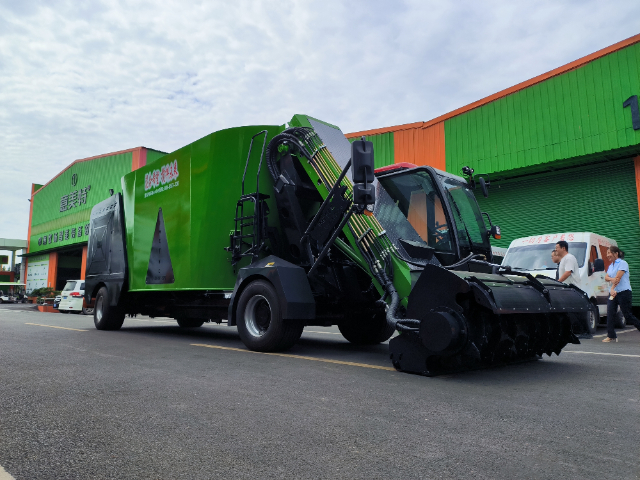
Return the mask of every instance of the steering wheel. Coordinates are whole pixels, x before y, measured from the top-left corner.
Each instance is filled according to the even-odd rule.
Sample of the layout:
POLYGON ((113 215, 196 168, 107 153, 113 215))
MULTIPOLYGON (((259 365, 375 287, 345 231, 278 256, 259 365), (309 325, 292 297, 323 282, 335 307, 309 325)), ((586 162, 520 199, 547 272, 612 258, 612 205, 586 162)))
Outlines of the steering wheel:
POLYGON ((436 221, 435 224, 435 230, 432 234, 434 238, 436 243, 441 242, 447 242, 449 238, 449 227, 445 224, 441 224, 436 221))

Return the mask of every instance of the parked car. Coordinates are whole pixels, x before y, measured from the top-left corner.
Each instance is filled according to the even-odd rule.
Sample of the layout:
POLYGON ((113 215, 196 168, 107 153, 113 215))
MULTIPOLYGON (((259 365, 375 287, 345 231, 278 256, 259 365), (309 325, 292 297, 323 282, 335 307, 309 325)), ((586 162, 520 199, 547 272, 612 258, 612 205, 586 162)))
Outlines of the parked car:
POLYGON ((61 295, 57 295, 54 299, 53 308, 58 308, 62 299, 62 297, 61 295))
POLYGON ((82 313, 87 314, 93 314, 93 309, 85 308, 83 300, 85 284, 84 280, 68 280, 61 294, 61 299, 59 303, 58 310, 63 313, 68 313, 72 312, 78 314, 82 313))
POLYGON ((16 299, 14 296, 2 291, 1 293, 0 291, 0 304, 3 303, 15 303, 16 299))
MULTIPOLYGON (((607 258, 606 252, 610 246, 617 246, 617 241, 591 232, 577 232, 571 233, 546 234, 520 238, 511 242, 502 264, 518 270, 522 270, 534 275, 543 275, 554 279, 557 266, 551 259, 551 252, 554 248, 556 242, 563 240, 567 241, 569 246, 569 252, 575 256, 579 267, 579 273, 581 284, 581 289, 586 292, 590 300, 598 308, 600 319, 594 319, 597 323, 589 325, 589 329, 593 333, 599 323, 606 323, 607 307, 610 285, 605 280, 605 272, 610 263, 607 258)), ((626 320, 619 310, 616 321, 616 328, 622 328, 626 326, 626 320)))

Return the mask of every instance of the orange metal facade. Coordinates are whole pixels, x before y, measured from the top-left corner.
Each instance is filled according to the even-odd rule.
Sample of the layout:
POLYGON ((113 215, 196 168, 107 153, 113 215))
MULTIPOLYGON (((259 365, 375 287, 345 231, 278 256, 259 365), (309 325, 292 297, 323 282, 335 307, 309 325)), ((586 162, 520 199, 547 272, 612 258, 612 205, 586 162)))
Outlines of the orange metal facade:
POLYGON ((395 163, 402 163, 400 162, 412 163, 419 166, 424 165, 428 165, 438 169, 446 170, 445 151, 445 145, 444 122, 440 122, 425 128, 415 128, 396 131, 394 134, 394 149, 395 163))

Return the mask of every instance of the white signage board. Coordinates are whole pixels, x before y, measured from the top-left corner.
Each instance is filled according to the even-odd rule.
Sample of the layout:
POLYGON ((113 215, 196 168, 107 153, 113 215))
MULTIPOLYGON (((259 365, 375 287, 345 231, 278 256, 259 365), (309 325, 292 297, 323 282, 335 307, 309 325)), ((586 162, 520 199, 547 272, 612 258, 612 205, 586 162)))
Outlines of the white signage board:
POLYGON ((26 289, 27 294, 31 293, 34 289, 42 288, 47 286, 47 282, 49 266, 49 254, 44 254, 28 258, 26 289))

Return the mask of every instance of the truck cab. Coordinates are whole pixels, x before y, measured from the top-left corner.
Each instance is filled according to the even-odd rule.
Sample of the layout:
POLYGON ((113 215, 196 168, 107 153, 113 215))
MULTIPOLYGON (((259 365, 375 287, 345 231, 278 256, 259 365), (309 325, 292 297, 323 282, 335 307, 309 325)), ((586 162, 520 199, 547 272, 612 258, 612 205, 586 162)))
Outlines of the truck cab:
MULTIPOLYGON (((482 213, 475 198, 472 187, 466 179, 431 167, 417 167, 411 164, 396 164, 376 170, 377 185, 375 214, 390 236, 392 240, 405 256, 417 260, 414 246, 426 244, 441 265, 450 266, 470 255, 477 255, 488 261, 492 261, 492 249, 490 243, 491 232, 486 227, 482 213)), ((465 268, 473 268, 475 262, 467 262, 465 268)))

